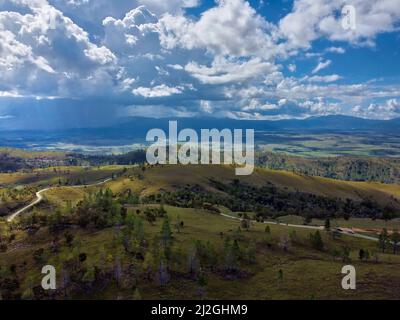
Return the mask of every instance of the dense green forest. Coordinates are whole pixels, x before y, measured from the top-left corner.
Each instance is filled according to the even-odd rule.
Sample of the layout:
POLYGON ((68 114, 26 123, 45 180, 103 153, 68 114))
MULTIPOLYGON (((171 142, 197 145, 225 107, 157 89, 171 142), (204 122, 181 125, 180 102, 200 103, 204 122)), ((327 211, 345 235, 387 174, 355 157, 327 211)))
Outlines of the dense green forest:
POLYGON ((259 188, 243 183, 238 180, 234 180, 230 183, 225 183, 215 180, 210 180, 210 184, 214 186, 221 193, 209 192, 197 185, 193 186, 187 186, 174 192, 165 192, 147 197, 143 202, 158 202, 180 207, 193 208, 201 208, 219 212, 217 206, 224 206, 235 212, 254 212, 256 220, 260 220, 288 215, 298 215, 304 217, 305 222, 313 218, 341 218, 360 217, 389 220, 398 217, 399 213, 397 209, 393 206, 389 205, 384 206, 371 199, 366 199, 362 201, 355 201, 351 199, 342 199, 325 197, 298 191, 293 192, 276 188, 273 184, 269 183, 264 186, 259 188))
POLYGON ((295 157, 277 153, 259 153, 256 158, 256 162, 259 166, 277 170, 285 170, 312 176, 318 176, 342 180, 357 181, 373 181, 387 183, 400 183, 400 158, 360 157, 350 157, 314 158, 295 157))

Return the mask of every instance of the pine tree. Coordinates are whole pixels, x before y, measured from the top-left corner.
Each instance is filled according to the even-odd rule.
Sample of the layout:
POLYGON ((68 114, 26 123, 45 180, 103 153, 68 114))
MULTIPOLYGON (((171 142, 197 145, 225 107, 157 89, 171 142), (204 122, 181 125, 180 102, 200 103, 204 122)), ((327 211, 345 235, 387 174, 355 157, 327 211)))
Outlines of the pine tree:
POLYGON ((164 261, 162 260, 161 260, 158 268, 158 272, 157 272, 159 284, 163 287, 166 286, 169 281, 170 277, 166 266, 164 261))
POLYGON ((364 249, 360 249, 359 252, 359 260, 361 260, 362 261, 365 257, 365 253, 364 249))
POLYGON ((330 223, 330 219, 328 218, 326 218, 325 223, 325 228, 326 230, 330 230, 330 226, 331 228, 330 223))
POLYGON ((197 274, 200 268, 200 264, 197 255, 197 251, 195 247, 193 245, 193 247, 189 249, 187 259, 188 269, 188 273, 193 276, 197 274))
POLYGON ((389 242, 389 240, 388 233, 386 228, 383 228, 382 232, 379 235, 379 240, 378 245, 382 252, 386 252, 385 251, 389 242))
POLYGON ((324 248, 324 244, 320 233, 318 230, 313 235, 311 232, 310 236, 310 240, 314 249, 321 250, 325 249, 324 248))
POLYGON ((172 237, 172 233, 168 216, 165 216, 162 226, 161 230, 160 235, 161 244, 164 250, 166 257, 169 258, 170 249, 171 245, 172 237))
POLYGON ((400 233, 396 230, 394 230, 391 236, 391 239, 393 247, 393 253, 396 254, 397 252, 398 243, 400 242, 400 233))

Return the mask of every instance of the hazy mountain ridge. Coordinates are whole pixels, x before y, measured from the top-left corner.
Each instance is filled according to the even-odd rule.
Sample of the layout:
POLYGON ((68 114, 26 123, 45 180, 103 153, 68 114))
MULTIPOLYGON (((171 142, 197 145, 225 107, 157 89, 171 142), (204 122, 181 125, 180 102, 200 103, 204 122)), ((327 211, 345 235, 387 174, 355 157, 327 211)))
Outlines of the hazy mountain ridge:
POLYGON ((0 146, 5 147, 44 150, 56 150, 70 152, 102 154, 124 153, 142 148, 146 142, 146 135, 149 130, 156 128, 163 129, 168 135, 168 128, 169 120, 177 120, 179 129, 192 128, 199 133, 201 129, 255 129, 255 145, 262 146, 275 145, 274 152, 286 152, 293 155, 312 156, 340 156, 349 154, 356 156, 400 156, 400 132, 400 119, 386 120, 370 120, 345 116, 327 116, 310 118, 302 120, 295 119, 274 121, 260 120, 243 120, 208 118, 163 118, 159 119, 149 118, 129 118, 118 124, 110 127, 94 128, 80 128, 61 130, 0 131, 0 146), (326 143, 330 140, 330 144, 326 143))
POLYGON ((328 115, 330 116, 312 117, 304 119, 261 120, 242 120, 223 118, 225 119, 211 117, 199 118, 178 118, 174 117, 168 118, 158 118, 136 117, 127 118, 115 125, 111 126, 94 128, 92 127, 85 127, 56 130, 52 129, 47 131, 45 127, 41 130, 10 130, 4 129, 0 132, 38 132, 45 131, 54 134, 60 132, 81 132, 96 133, 100 132, 109 133, 113 130, 124 132, 128 129, 131 132, 142 133, 146 131, 150 128, 167 128, 169 120, 177 120, 179 127, 186 127, 195 129, 204 128, 253 128, 256 130, 288 130, 301 128, 305 130, 358 130, 389 131, 393 129, 397 129, 400 124, 400 118, 388 120, 374 120, 355 117, 342 115, 328 115))

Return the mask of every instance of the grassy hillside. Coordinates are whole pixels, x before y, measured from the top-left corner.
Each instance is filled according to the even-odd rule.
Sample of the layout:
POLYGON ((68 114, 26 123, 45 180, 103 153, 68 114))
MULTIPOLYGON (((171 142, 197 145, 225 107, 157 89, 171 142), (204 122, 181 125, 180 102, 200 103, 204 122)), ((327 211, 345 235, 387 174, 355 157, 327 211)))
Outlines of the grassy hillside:
POLYGON ((65 185, 70 186, 83 183, 87 184, 99 181, 113 176, 117 177, 103 186, 109 188, 115 193, 120 193, 130 189, 143 197, 168 192, 176 192, 184 188, 196 186, 209 193, 224 196, 226 192, 217 188, 213 180, 221 183, 230 184, 234 181, 238 181, 244 185, 259 188, 270 186, 277 189, 279 193, 295 193, 310 194, 325 198, 346 200, 350 199, 356 202, 371 201, 378 203, 381 207, 390 206, 400 211, 400 186, 396 184, 385 184, 369 182, 358 182, 342 181, 318 177, 311 177, 290 172, 257 168, 251 176, 238 177, 234 173, 234 168, 230 166, 204 166, 158 166, 148 167, 108 166, 91 168, 73 167, 63 167, 43 169, 38 169, 31 173, 22 173, 0 174, 0 186, 3 185, 3 194, 13 188, 13 193, 19 193, 25 195, 20 203, 26 203, 29 199, 34 197, 34 192, 40 188, 51 186, 62 187, 48 191, 45 196, 59 203, 68 200, 77 201, 92 189, 82 190, 70 188, 61 188, 65 185), (25 190, 17 189, 18 185, 23 185, 25 190))
MULTIPOLYGON (((231 166, 175 166, 129 167, 114 166, 89 169, 75 168, 69 173, 79 180, 94 181, 114 175, 114 179, 100 186, 77 188, 70 186, 57 186, 56 181, 65 168, 40 170, 39 177, 30 184, 32 188, 55 183, 55 187, 44 194, 46 200, 29 212, 24 213, 14 224, 12 230, 0 220, 0 291, 3 298, 48 299, 94 298, 115 299, 380 299, 399 299, 400 275, 400 255, 393 254, 389 245, 383 253, 375 242, 346 235, 338 236, 328 231, 320 230, 323 245, 316 246, 309 236, 317 231, 272 224, 267 231, 265 223, 252 222, 248 225, 219 215, 213 208, 220 204, 211 200, 226 199, 236 201, 242 196, 237 191, 245 192, 247 204, 262 196, 259 190, 266 190, 266 197, 271 192, 275 198, 287 194, 312 194, 327 198, 350 198, 357 202, 372 199, 380 203, 396 205, 396 199, 400 198, 399 186, 360 182, 347 182, 315 177, 309 177, 288 172, 259 169, 251 176, 238 177, 231 166), (58 271, 58 283, 62 284, 61 289, 47 294, 39 289, 43 264, 53 264, 58 271), (357 270, 357 291, 346 291, 341 288, 341 266, 351 263, 357 270), (194 196, 197 202, 190 202, 193 208, 158 204, 164 195, 172 199, 186 188, 192 192, 182 194, 194 196), (368 253, 368 258, 359 259, 360 249, 368 253), (207 210, 202 195, 206 194, 210 202, 207 210), (113 193, 97 192, 109 188, 113 193)), ((353 218, 346 220, 332 219, 331 226, 350 226, 377 229, 398 227, 398 222, 353 218)), ((21 173, 9 179, 10 186, 15 186, 33 177, 21 173)), ((283 222, 302 224, 303 218, 288 215, 278 218, 283 222)), ((324 220, 312 219, 310 224, 322 225, 324 220)), ((233 215, 237 214, 224 207, 223 212, 233 215)))
MULTIPOLYGON (((120 231, 114 228, 95 230, 76 228, 70 228, 54 233, 44 227, 29 236, 26 232, 18 232, 16 241, 11 242, 6 252, 0 253, 2 275, 12 278, 13 274, 7 271, 11 265, 15 265, 20 287, 17 291, 24 294, 25 298, 32 297, 34 289, 41 280, 40 270, 43 263, 55 265, 58 271, 72 264, 83 274, 69 271, 70 281, 76 284, 68 288, 66 297, 61 289, 56 298, 153 299, 371 299, 393 299, 400 298, 399 291, 394 289, 400 287, 400 256, 384 253, 378 253, 375 243, 360 239, 354 239, 346 236, 333 240, 328 233, 321 232, 325 248, 321 251, 312 248, 309 239, 310 231, 272 225, 269 233, 265 233, 265 225, 255 222, 248 231, 237 231, 240 223, 203 210, 178 208, 165 206, 172 226, 183 220, 184 225, 179 232, 173 227, 172 246, 173 257, 168 270, 168 279, 165 284, 161 284, 157 276, 157 263, 150 255, 145 255, 145 261, 138 259, 131 253, 125 252, 122 245, 117 239, 120 231), (240 259, 240 272, 230 273, 225 271, 224 248, 226 241, 237 237, 239 248, 245 253, 249 246, 254 248, 255 260, 247 261, 245 257, 240 259), (204 244, 211 243, 219 258, 214 270, 205 259, 198 258, 203 271, 199 274, 199 269, 192 275, 188 270, 188 257, 193 251, 195 241, 200 241, 204 244), (333 255, 334 250, 340 252, 344 246, 349 249, 351 262, 357 269, 357 291, 346 291, 341 288, 341 269, 344 263, 341 258, 333 255), (116 262, 121 275, 117 277, 104 275, 107 280, 83 277, 94 266, 100 270, 115 270, 116 262), (358 261, 358 252, 360 248, 371 251, 371 261, 358 261), (65 232, 73 235, 73 241, 71 245, 66 244, 65 232), (82 262, 75 262, 83 252, 87 259, 82 262), (53 251, 52 242, 55 238, 58 244, 57 252, 53 251), (282 247, 285 238, 288 242, 287 247, 282 247), (147 272, 149 265, 153 270, 148 276, 147 272), (40 248, 44 251, 39 256, 40 248)), ((151 252, 154 239, 159 235, 164 219, 158 219, 154 224, 145 223, 144 228, 147 252, 151 252)), ((130 211, 145 210, 144 205, 130 208, 130 211)))
POLYGON ((84 194, 78 190, 68 187, 70 186, 95 183, 109 178, 122 172, 123 168, 118 166, 105 166, 101 167, 53 167, 42 169, 36 169, 30 172, 0 173, 0 217, 7 215, 28 203, 35 197, 35 193, 42 188, 53 187, 68 186, 63 191, 62 187, 58 193, 65 196, 69 199, 75 199, 79 200, 78 193, 84 194))
POLYGON ((244 183, 257 187, 261 187, 269 183, 282 190, 297 191, 328 197, 345 199, 349 198, 358 201, 365 199, 372 199, 384 205, 388 204, 392 204, 399 208, 399 204, 396 200, 400 200, 400 185, 388 185, 379 183, 359 182, 342 181, 318 177, 311 177, 284 171, 279 171, 257 168, 252 175, 240 177, 235 175, 233 167, 227 166, 213 166, 196 165, 192 166, 163 166, 147 167, 144 171, 140 168, 131 169, 125 176, 107 184, 113 191, 118 192, 128 188, 138 191, 145 195, 164 190, 175 190, 188 185, 200 185, 205 189, 214 192, 219 192, 214 187, 210 185, 210 179, 215 179, 222 182, 230 182, 237 179, 244 183))
POLYGON ((67 185, 84 184, 98 181, 110 177, 114 174, 116 175, 123 170, 123 166, 103 166, 93 167, 71 166, 58 166, 56 167, 52 167, 40 169, 35 169, 29 172, 0 173, 0 186, 7 187, 14 187, 24 185, 46 186, 57 185, 60 181, 62 185, 67 185))

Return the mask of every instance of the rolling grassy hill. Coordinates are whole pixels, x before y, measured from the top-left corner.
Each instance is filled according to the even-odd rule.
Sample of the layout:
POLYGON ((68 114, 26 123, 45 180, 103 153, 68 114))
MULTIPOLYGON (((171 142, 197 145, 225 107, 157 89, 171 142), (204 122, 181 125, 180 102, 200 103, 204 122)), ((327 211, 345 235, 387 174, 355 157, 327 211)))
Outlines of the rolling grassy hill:
MULTIPOLYGON (((49 187, 64 186, 70 186, 95 183, 106 179, 121 172, 124 168, 116 166, 106 166, 93 168, 81 167, 53 167, 42 169, 36 169, 30 172, 0 173, 0 217, 8 215, 27 204, 35 198, 35 194, 38 190, 49 187)), ((78 194, 83 197, 84 191, 67 187, 67 188, 54 191, 49 191, 49 193, 55 193, 60 195, 59 202, 62 203, 66 198, 77 201, 81 198, 78 194)))
MULTIPOLYGON (((157 275, 159 261, 154 259, 154 244, 163 227, 163 219, 157 218, 155 222, 146 223, 146 208, 158 207, 157 203, 128 206, 128 214, 133 214, 144 223, 145 244, 143 250, 147 253, 142 260, 123 249, 122 234, 127 225, 100 228, 96 229, 67 224, 61 229, 53 230, 47 225, 59 209, 67 215, 73 214, 63 210, 68 202, 74 206, 88 194, 109 187, 116 197, 131 188, 144 198, 162 192, 173 192, 185 187, 196 185, 213 194, 226 195, 224 191, 217 188, 211 181, 230 183, 236 179, 242 184, 257 187, 272 185, 282 191, 305 192, 326 197, 349 198, 359 201, 368 198, 395 205, 400 197, 400 186, 361 182, 348 182, 315 177, 309 177, 288 172, 259 169, 251 176, 237 177, 232 166, 177 166, 131 167, 113 166, 86 170, 75 168, 74 173, 77 178, 86 180, 104 178, 114 174, 114 179, 101 186, 82 188, 67 186, 56 187, 45 193, 46 201, 33 210, 38 214, 46 216, 46 224, 39 224, 32 218, 30 223, 35 227, 10 229, 0 221, 0 238, 9 239, 6 250, 0 253, 0 277, 17 278, 21 287, 16 291, 26 298, 32 297, 34 285, 40 283, 41 277, 40 269, 43 263, 55 265, 58 271, 74 267, 74 286, 69 289, 68 298, 139 299, 195 299, 201 297, 211 299, 386 299, 399 298, 400 278, 400 258, 389 251, 380 252, 375 242, 344 235, 334 239, 329 232, 321 231, 324 245, 324 250, 316 250, 310 243, 310 230, 279 225, 270 225, 270 233, 265 232, 265 224, 254 221, 248 231, 237 231, 241 223, 200 208, 182 208, 164 205, 173 230, 172 247, 172 257, 169 263, 168 285, 161 285, 157 275), (212 244, 218 259, 212 267, 201 257, 202 273, 195 276, 188 274, 188 265, 195 241, 212 244), (226 242, 236 238, 241 252, 240 271, 233 276, 225 271, 226 242), (357 268, 357 291, 344 291, 341 287, 341 267, 349 262, 357 268), (359 249, 368 250, 371 255, 369 261, 358 261, 359 249), (348 249, 350 261, 342 262, 341 253, 344 247, 348 249), (115 270, 117 262, 120 276, 118 281, 109 270, 115 270), (66 234, 74 236, 72 244, 68 244, 66 234), (185 225, 178 229, 174 229, 182 220, 185 225), (205 279, 199 288, 199 276, 205 279), (254 255, 250 262, 246 258, 248 254, 254 255), (98 276, 94 276, 93 270, 100 270, 98 276), (281 269, 284 278, 278 277, 281 269)), ((368 219, 368 227, 387 227, 391 222, 375 221, 368 219)), ((56 177, 40 176, 45 178, 32 183, 43 185, 55 183, 56 177)), ((26 179, 22 173, 10 180, 13 186, 26 179)), ((366 220, 356 219, 357 224, 361 226, 366 220)), ((20 219, 29 220, 28 212, 20 219)), ((56 298, 65 298, 59 291, 56 298)))
MULTIPOLYGON (((290 172, 257 168, 252 175, 239 177, 234 174, 234 168, 230 166, 201 165, 185 166, 170 166, 166 165, 149 167, 107 166, 96 168, 89 168, 73 167, 41 169, 31 173, 0 174, 0 180, 5 188, 20 185, 34 186, 36 189, 49 186, 59 186, 59 181, 69 181, 71 185, 82 183, 92 183, 115 175, 115 179, 105 184, 102 188, 109 188, 115 193, 121 193, 130 188, 144 197, 162 192, 173 192, 188 186, 199 186, 207 192, 224 195, 223 191, 217 189, 211 181, 215 180, 225 184, 237 180, 247 185, 259 188, 269 184, 283 192, 298 192, 331 198, 336 198, 344 200, 349 199, 358 202, 365 200, 375 201, 382 206, 391 206, 400 211, 400 185, 394 184, 386 184, 371 182, 361 182, 343 181, 319 177, 311 177, 290 172)), ((93 189, 73 189, 63 186, 46 192, 46 197, 56 202, 61 203, 68 201, 76 202, 93 189)))
POLYGON ((146 167, 144 171, 140 168, 133 168, 123 176, 107 184, 114 192, 120 192, 127 188, 140 192, 144 195, 148 195, 163 190, 167 190, 172 191, 188 185, 199 185, 212 192, 219 192, 210 183, 210 179, 214 179, 222 182, 230 182, 237 179, 245 183, 256 187, 260 187, 270 183, 282 190, 297 191, 328 197, 345 199, 349 198, 358 201, 366 199, 372 199, 384 205, 391 204, 400 209, 400 185, 363 182, 357 182, 343 181, 319 177, 311 177, 284 171, 279 171, 257 168, 252 175, 240 177, 234 174, 234 168, 229 166, 202 165, 186 166, 165 166, 146 167))
MULTIPOLYGON (((209 299, 387 299, 399 298, 400 276, 400 256, 378 253, 379 262, 358 262, 358 249, 363 248, 372 252, 378 251, 375 243, 361 239, 354 239, 346 236, 333 240, 327 232, 322 234, 326 249, 322 252, 311 248, 308 239, 310 231, 275 225, 270 226, 270 234, 265 233, 263 223, 254 223, 248 232, 241 231, 239 246, 244 249, 250 244, 255 244, 256 261, 242 266, 242 273, 237 277, 227 276, 217 270, 210 270, 204 267, 203 275, 207 280, 202 297, 209 299), (330 252, 334 250, 340 250, 344 246, 349 247, 351 262, 357 269, 357 290, 344 291, 341 287, 341 269, 344 264, 339 258, 333 259, 330 252), (281 249, 282 239, 288 239, 295 229, 296 240, 290 242, 288 250, 281 249), (279 269, 283 274, 283 279, 278 279, 279 269)), ((29 288, 41 282, 41 262, 35 258, 35 252, 44 248, 43 262, 54 265, 58 271, 81 253, 85 253, 87 259, 79 264, 79 268, 87 270, 95 265, 104 269, 112 269, 116 260, 120 261, 122 272, 130 274, 130 281, 124 280, 118 283, 112 278, 106 287, 91 287, 69 294, 67 298, 82 299, 86 298, 117 299, 199 299, 199 286, 197 277, 188 275, 186 257, 173 267, 167 286, 160 286, 156 276, 149 278, 143 275, 136 276, 128 273, 134 264, 141 275, 146 270, 144 266, 151 262, 136 260, 128 253, 124 252, 116 238, 116 231, 113 227, 100 230, 84 230, 77 228, 67 229, 75 238, 72 246, 66 245, 63 234, 53 234, 46 228, 42 228, 34 234, 18 233, 16 243, 12 242, 6 252, 0 253, 0 266, 5 270, 12 265, 17 266, 17 271, 21 284, 21 292, 29 296, 29 288), (52 252, 51 242, 55 236, 60 246, 56 254, 52 252), (129 285, 135 276, 135 286, 129 285)), ((165 206, 172 225, 182 220, 185 225, 180 232, 173 231, 173 252, 185 255, 191 252, 195 240, 212 243, 222 258, 224 244, 226 237, 235 237, 235 231, 240 225, 239 221, 230 220, 203 210, 178 208, 165 206)), ((151 243, 152 239, 159 234, 162 224, 162 219, 158 219, 154 224, 145 224, 145 237, 151 243)), ((146 206, 138 206, 142 211, 146 206)))

